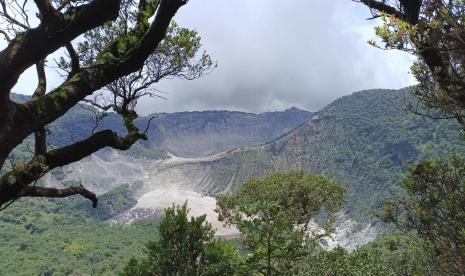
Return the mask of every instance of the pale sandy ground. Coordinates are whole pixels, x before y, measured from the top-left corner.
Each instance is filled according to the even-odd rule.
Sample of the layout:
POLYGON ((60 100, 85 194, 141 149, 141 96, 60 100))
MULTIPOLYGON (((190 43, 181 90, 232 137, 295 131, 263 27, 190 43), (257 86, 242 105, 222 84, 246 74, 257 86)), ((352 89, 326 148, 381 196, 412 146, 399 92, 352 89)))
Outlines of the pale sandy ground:
MULTIPOLYGON (((207 219, 217 231, 217 235, 221 236, 237 234, 237 229, 225 227, 217 219, 217 215, 214 211, 216 204, 215 198, 198 193, 202 187, 209 187, 211 169, 209 162, 216 160, 226 155, 226 152, 204 157, 194 158, 183 158, 170 155, 170 159, 157 161, 139 160, 120 154, 114 150, 101 155, 95 155, 65 167, 65 180, 75 180, 99 194, 109 191, 122 184, 128 183, 137 197, 137 205, 114 219, 119 222, 130 223, 141 218, 159 217, 165 207, 170 207, 174 204, 181 205, 187 201, 191 216, 207 215, 207 219)), ((367 243, 376 237, 377 231, 372 226, 367 226, 356 232, 353 231, 355 223, 347 218, 341 217, 337 225, 335 234, 326 240, 328 249, 340 245, 350 250, 361 244, 367 243)), ((49 174, 45 178, 49 186, 59 186, 59 182, 49 174)))
POLYGON ((326 244, 325 245, 325 249, 332 249, 338 246, 344 247, 346 249, 350 251, 355 250, 359 246, 365 244, 374 240, 379 232, 374 226, 370 225, 366 225, 359 230, 355 231, 354 230, 356 227, 356 223, 350 219, 346 218, 341 214, 341 219, 336 223, 335 232, 331 236, 324 239, 326 244))
POLYGON ((173 206, 173 204, 182 205, 187 201, 187 205, 190 210, 189 213, 192 216, 199 216, 205 214, 207 215, 207 220, 216 231, 216 236, 223 236, 236 234, 238 233, 237 229, 223 226, 223 224, 217 220, 217 213, 213 211, 216 207, 216 199, 208 196, 203 196, 197 192, 177 189, 171 189, 161 187, 145 194, 138 199, 138 204, 133 208, 155 208, 165 208, 173 206))

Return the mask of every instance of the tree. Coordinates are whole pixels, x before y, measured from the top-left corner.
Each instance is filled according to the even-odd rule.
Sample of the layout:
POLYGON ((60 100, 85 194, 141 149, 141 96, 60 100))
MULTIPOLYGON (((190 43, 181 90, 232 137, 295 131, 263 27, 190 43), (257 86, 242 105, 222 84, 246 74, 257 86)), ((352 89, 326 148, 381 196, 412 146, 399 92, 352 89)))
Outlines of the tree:
POLYGON ((204 264, 201 270, 200 275, 206 276, 227 275, 247 275, 247 272, 244 259, 238 250, 231 242, 224 240, 218 240, 209 243, 205 245, 204 252, 204 264))
POLYGON ((437 118, 456 118, 464 130, 465 128, 464 114, 465 103, 465 5, 463 0, 399 0, 389 1, 367 0, 352 0, 364 4, 370 8, 375 18, 381 17, 383 21, 382 25, 376 28, 376 33, 382 40, 384 47, 380 46, 374 41, 369 41, 373 45, 387 49, 398 49, 415 55, 419 58, 412 67, 411 71, 420 83, 411 89, 417 101, 408 103, 407 106, 409 110, 419 114, 437 118))
POLYGON ((431 268, 431 263, 429 258, 423 253, 423 249, 416 243, 406 236, 400 235, 380 235, 377 239, 367 244, 361 246, 350 252, 343 248, 337 247, 331 250, 316 250, 312 252, 304 259, 300 262, 295 270, 295 275, 317 275, 340 276, 369 275, 396 275, 400 276, 419 275, 435 275, 431 268))
MULTIPOLYGON (((465 2, 461 0, 400 0, 392 1, 356 0, 370 7, 375 18, 380 16, 384 23, 376 28, 376 33, 382 40, 385 49, 397 49, 411 53, 419 58, 410 69, 420 84, 411 89, 418 102, 407 104, 408 109, 419 114, 437 118, 455 118, 465 131, 465 2)), ((465 274, 464 237, 465 230, 464 195, 464 172, 465 164, 462 158, 454 156, 446 160, 424 160, 411 169, 401 185, 408 197, 400 202, 389 202, 385 205, 384 220, 395 222, 401 230, 416 233, 412 237, 421 243, 426 251, 435 261, 435 269, 443 273, 461 275, 465 274), (405 219, 397 218, 400 211, 405 219)), ((375 41, 369 41, 372 45, 380 47, 375 41)))
POLYGON ((445 160, 424 160, 416 166, 411 168, 406 178, 401 183, 401 187, 407 192, 407 197, 399 202, 386 203, 382 218, 386 221, 394 222, 402 230, 407 233, 413 233, 412 237, 423 245, 424 250, 435 262, 434 269, 447 275, 465 275, 465 160, 457 156, 452 156, 445 160))
POLYGON ((147 244, 147 258, 139 260, 132 259, 124 269, 123 275, 234 275, 241 269, 243 261, 236 248, 232 245, 225 241, 214 241, 214 231, 209 224, 205 222, 206 216, 192 217, 189 221, 187 205, 185 204, 181 207, 166 208, 165 212, 165 216, 160 223, 159 227, 160 239, 147 244))
POLYGON ((317 275, 340 276, 367 275, 383 275, 388 276, 397 275, 388 270, 389 267, 378 252, 371 252, 367 250, 359 249, 353 253, 348 253, 344 248, 338 247, 329 251, 324 250, 318 251, 306 258, 301 262, 299 264, 294 275, 317 275), (360 254, 362 250, 365 251, 361 254, 360 254))
POLYGON ((322 175, 309 175, 299 171, 293 171, 288 173, 272 173, 261 179, 253 178, 244 183, 237 191, 229 195, 219 197, 217 201, 219 218, 227 223, 236 225, 243 236, 245 246, 253 252, 248 260, 250 269, 268 275, 281 275, 290 271, 297 262, 323 237, 330 233, 330 224, 332 216, 340 206, 344 197, 345 190, 342 184, 322 175), (309 223, 319 214, 320 214, 319 222, 324 225, 323 229, 309 229, 309 223))
POLYGON ((180 7, 186 4, 188 0, 86 0, 82 1, 54 0, 34 0, 35 6, 14 0, 0 0, 0 33, 9 44, 0 53, 0 170, 13 149, 32 133, 35 137, 35 155, 29 162, 18 162, 0 178, 0 206, 4 207, 12 201, 21 197, 65 197, 78 194, 90 199, 95 207, 98 202, 95 194, 81 186, 58 189, 38 186, 33 184, 52 169, 75 162, 105 147, 126 150, 137 141, 147 139, 147 132, 139 130, 133 123, 138 116, 134 109, 137 102, 142 96, 156 96, 153 84, 164 78, 179 77, 189 79, 197 78, 214 66, 207 54, 197 57, 201 41, 196 32, 181 28, 170 22, 180 7), (47 149, 45 127, 63 115, 82 100, 91 105, 100 113, 111 109, 122 117, 127 133, 121 135, 109 129, 95 132, 87 138, 61 148, 47 149), (32 100, 25 103, 17 103, 10 100, 11 89, 25 70, 33 65, 37 67, 38 85, 33 94, 32 100), (59 60, 58 65, 65 73, 65 81, 47 93, 45 67, 47 57, 64 47, 68 54, 59 60), (35 11, 39 20, 36 25, 29 22, 35 11))

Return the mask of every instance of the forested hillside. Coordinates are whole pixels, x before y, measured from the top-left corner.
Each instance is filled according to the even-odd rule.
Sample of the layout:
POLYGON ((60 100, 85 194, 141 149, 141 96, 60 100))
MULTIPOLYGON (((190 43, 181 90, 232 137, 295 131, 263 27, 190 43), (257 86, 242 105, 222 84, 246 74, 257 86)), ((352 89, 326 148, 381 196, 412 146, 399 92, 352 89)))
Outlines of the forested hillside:
MULTIPOLYGON (((148 140, 139 142, 129 152, 132 156, 154 159, 166 157, 162 152, 167 151, 179 156, 187 156, 194 157, 212 154, 242 146, 259 145, 277 138, 310 119, 314 113, 293 107, 282 111, 267 112, 259 114, 224 110, 218 111, 185 112, 167 113, 157 113, 141 117, 134 122, 142 131, 149 125, 148 131, 149 135, 148 140)), ((105 129, 111 129, 121 133, 126 133, 121 118, 113 112, 108 112, 96 122, 95 108, 82 104, 73 108, 52 124, 49 129, 49 143, 54 146, 63 146, 83 139, 93 131, 97 131, 105 129)), ((12 94, 12 99, 18 102, 23 102, 29 99, 28 95, 12 94)), ((30 147, 34 146, 30 141, 30 147)))
POLYGON ((345 183, 348 189, 348 194, 343 210, 353 217, 371 217, 373 209, 381 207, 383 200, 391 196, 390 192, 406 171, 407 166, 423 159, 434 157, 443 157, 449 154, 465 152, 458 124, 452 120, 434 120, 404 111, 405 102, 410 97, 406 90, 369 90, 355 93, 338 99, 316 114, 313 119, 285 136, 262 147, 248 148, 235 151, 225 158, 213 163, 215 179, 213 186, 215 191, 221 191, 220 186, 233 181, 237 186, 250 176, 263 176, 267 171, 296 169, 327 174, 345 183))
MULTIPOLYGON (((103 222, 122 214, 151 218, 158 213, 140 209, 132 210, 140 202, 146 208, 158 209, 166 207, 156 205, 162 202, 168 202, 171 195, 179 196, 200 192, 198 208, 206 205, 199 204, 208 198, 201 195, 216 195, 237 189, 248 177, 261 176, 272 171, 286 171, 290 169, 300 169, 310 172, 321 172, 334 177, 347 187, 347 194, 342 209, 349 218, 364 222, 372 221, 375 210, 380 209, 386 199, 392 197, 392 193, 405 172, 408 164, 425 158, 445 156, 450 153, 465 151, 458 126, 451 120, 436 121, 402 111, 406 90, 371 90, 357 93, 338 99, 319 112, 314 118, 283 136, 262 146, 244 147, 211 157, 178 159, 171 157, 164 161, 152 160, 146 155, 143 162, 117 155, 99 159, 89 158, 72 166, 54 172, 51 177, 66 186, 72 184, 72 175, 79 175, 89 187, 97 191, 105 192, 104 181, 108 187, 119 187, 100 196, 100 206, 93 210, 88 201, 80 198, 66 200, 19 200, 2 212, 0 226, 4 254, 5 265, 0 272, 10 274, 20 271, 14 260, 21 259, 30 271, 55 271, 59 275, 73 272, 78 266, 80 272, 116 271, 125 264, 119 261, 139 254, 143 243, 156 235, 154 224, 143 222, 128 226, 113 225, 103 222), (93 174, 91 169, 79 174, 78 169, 115 167, 118 162, 126 169, 136 165, 140 168, 140 174, 117 179, 118 183, 109 183, 105 173, 93 174), (29 262, 31 254, 39 256, 37 260, 29 262), (58 265, 48 265, 58 258, 58 265)), ((31 154, 24 143, 15 153, 14 157, 31 154)), ((195 209, 197 213, 213 211, 203 209, 195 209)))
POLYGON ((107 194, 101 196, 99 208, 93 210, 86 200, 78 197, 54 200, 40 199, 20 199, 5 210, 0 212, 0 256, 1 262, 0 275, 114 275, 120 272, 125 263, 129 258, 141 255, 143 251, 143 245, 148 241, 157 238, 156 221, 144 221, 130 225, 120 225, 103 222, 112 214, 125 210, 131 206, 131 199, 127 195, 127 187, 122 186, 107 194))

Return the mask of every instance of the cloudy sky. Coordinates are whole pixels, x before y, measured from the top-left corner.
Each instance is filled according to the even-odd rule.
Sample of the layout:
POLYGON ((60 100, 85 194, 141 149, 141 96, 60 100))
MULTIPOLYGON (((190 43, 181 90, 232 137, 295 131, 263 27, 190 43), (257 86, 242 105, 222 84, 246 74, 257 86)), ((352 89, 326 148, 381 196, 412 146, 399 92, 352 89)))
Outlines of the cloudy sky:
MULTIPOLYGON (((168 100, 150 99, 140 102, 139 110, 143 113, 222 109, 258 112, 281 110, 293 106, 313 111, 318 110, 338 97, 360 90, 375 88, 402 88, 415 82, 409 72, 412 57, 397 51, 384 51, 369 46, 366 41, 375 37, 373 27, 376 22, 364 20, 370 16, 368 8, 349 0, 233 0, 192 0, 175 16, 179 25, 197 30, 202 38, 205 49, 218 64, 218 69, 199 80, 189 81, 168 80, 160 83, 158 88, 168 100)), ((35 82, 33 72, 26 73, 14 89, 18 92, 28 93, 35 82)), ((58 85, 59 81, 55 76, 50 82, 51 87, 58 85)))

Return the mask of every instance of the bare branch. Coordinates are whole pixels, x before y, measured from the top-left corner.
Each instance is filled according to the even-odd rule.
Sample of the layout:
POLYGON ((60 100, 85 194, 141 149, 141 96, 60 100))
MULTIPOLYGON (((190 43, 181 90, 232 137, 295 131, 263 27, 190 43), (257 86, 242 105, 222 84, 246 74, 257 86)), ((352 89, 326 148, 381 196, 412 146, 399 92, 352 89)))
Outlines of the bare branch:
POLYGON ((147 123, 146 127, 143 133, 146 135, 148 135, 148 131, 150 127, 151 123, 152 120, 158 117, 159 116, 153 115, 149 118, 149 119, 147 123))
MULTIPOLYGON (((38 79, 38 84, 36 89, 33 94, 32 98, 37 99, 45 95, 46 89, 46 83, 45 65, 45 61, 40 61, 36 66, 37 75, 38 79)), ((46 133, 44 126, 37 128, 34 134, 35 138, 35 156, 45 155, 47 150, 46 133)))
MULTIPOLYGON (((37 63, 41 60, 45 59, 47 55, 53 52, 81 34, 100 25, 109 20, 114 18, 118 15, 119 1, 94 0, 88 4, 79 7, 69 11, 62 16, 63 20, 55 26, 46 28, 42 23, 36 28, 27 30, 9 43, 8 47, 0 52, 0 91, 0 98, 8 98, 11 89, 17 81, 21 73, 32 65, 37 63)), ((3 0, 0 3, 5 4, 3 0)))
POLYGON ((63 198, 75 195, 80 195, 86 198, 92 202, 93 209, 97 207, 98 201, 97 196, 92 192, 88 190, 81 185, 77 187, 71 187, 63 189, 52 188, 46 187, 42 187, 32 186, 27 188, 24 192, 20 194, 20 197, 38 197, 59 198, 63 198))
POLYGON ((72 76, 77 73, 80 69, 80 64, 79 57, 74 48, 71 42, 68 42, 65 47, 66 47, 67 50, 71 60, 71 71, 68 76, 68 78, 72 76))
POLYGON ((38 9, 40 13, 40 17, 41 21, 47 24, 56 24, 60 19, 60 12, 56 11, 52 4, 51 0, 34 0, 38 9))
POLYGON ((107 111, 114 107, 114 105, 112 104, 106 105, 102 105, 100 104, 95 100, 84 99, 81 101, 91 105, 104 111, 107 111))
MULTIPOLYGON (((1 11, 0 12, 0 16, 2 16, 11 24, 17 25, 18 26, 24 30, 30 29, 29 28, 29 26, 25 24, 20 22, 17 20, 9 13, 7 5, 5 0, 0 0, 1 11)), ((24 6, 23 5, 22 10, 23 14, 25 14, 24 10, 24 6)))
POLYGON ((8 43, 12 41, 11 40, 7 32, 3 30, 0 30, 0 34, 4 35, 5 38, 8 43))

